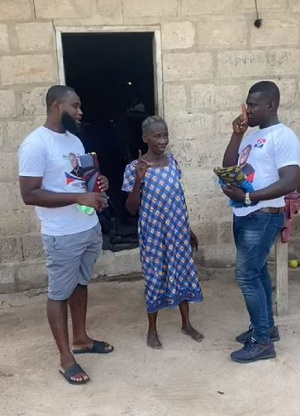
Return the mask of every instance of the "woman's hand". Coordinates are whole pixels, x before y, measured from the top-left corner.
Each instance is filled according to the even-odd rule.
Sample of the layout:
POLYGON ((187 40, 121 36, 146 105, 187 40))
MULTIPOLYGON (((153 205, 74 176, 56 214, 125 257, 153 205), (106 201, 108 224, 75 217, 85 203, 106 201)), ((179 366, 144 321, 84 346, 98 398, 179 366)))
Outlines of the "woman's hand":
POLYGON ((197 237, 191 229, 190 236, 190 240, 192 251, 198 251, 198 241, 197 237))
POLYGON ((148 169, 152 166, 153 166, 153 163, 151 163, 142 158, 142 154, 140 149, 139 151, 138 156, 138 161, 136 165, 136 170, 138 179, 141 180, 145 175, 148 169))

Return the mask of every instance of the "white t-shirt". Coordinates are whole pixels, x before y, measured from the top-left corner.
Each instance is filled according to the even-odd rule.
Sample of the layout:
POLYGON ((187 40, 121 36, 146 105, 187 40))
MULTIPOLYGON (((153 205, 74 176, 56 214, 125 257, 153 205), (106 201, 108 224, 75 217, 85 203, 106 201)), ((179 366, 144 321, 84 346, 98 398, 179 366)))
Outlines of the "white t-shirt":
MULTIPOLYGON (((76 157, 85 153, 84 148, 80 140, 74 135, 68 132, 60 134, 41 126, 26 137, 19 150, 19 176, 36 177, 42 177, 42 189, 49 191, 60 193, 82 193, 86 192, 86 187, 85 182, 80 176, 80 168, 72 166, 71 161, 76 161, 76 157)), ((80 212, 75 204, 63 207, 55 208, 36 207, 37 214, 41 222, 41 233, 56 236, 73 234, 91 229, 98 223, 98 218, 95 212, 91 215, 80 212)))
MULTIPOLYGON (((279 175, 278 170, 286 166, 295 165, 300 165, 300 144, 298 138, 291 129, 280 123, 257 131, 250 134, 242 141, 239 151, 239 165, 243 166, 243 170, 247 177, 247 179, 252 185, 255 190, 260 190, 274 183, 279 180, 279 175)), ((248 214, 264 207, 283 207, 285 204, 284 197, 274 199, 265 201, 259 201, 256 205, 247 207, 237 208, 233 208, 233 211, 236 216, 246 216, 248 214)))

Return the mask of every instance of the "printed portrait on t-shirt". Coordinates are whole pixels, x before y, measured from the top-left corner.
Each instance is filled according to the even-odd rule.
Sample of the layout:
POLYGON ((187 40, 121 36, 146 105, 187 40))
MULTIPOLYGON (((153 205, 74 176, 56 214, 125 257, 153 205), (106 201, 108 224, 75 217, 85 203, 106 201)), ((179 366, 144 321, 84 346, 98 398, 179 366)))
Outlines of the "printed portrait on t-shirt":
POLYGON ((77 157, 74 153, 70 153, 64 157, 68 159, 70 166, 68 170, 69 171, 65 171, 66 183, 74 188, 81 188, 85 187, 85 180, 86 182, 85 173, 85 169, 83 169, 80 165, 78 155, 77 157))
POLYGON ((246 176, 248 182, 251 183, 253 182, 255 173, 255 170, 251 164, 247 163, 248 159, 252 149, 252 146, 250 145, 246 145, 242 150, 239 159, 239 165, 242 169, 244 173, 246 176))
POLYGON ((74 153, 69 153, 69 160, 72 168, 73 168, 70 173, 71 174, 77 177, 82 178, 84 175, 84 170, 80 167, 78 158, 77 157, 74 153))

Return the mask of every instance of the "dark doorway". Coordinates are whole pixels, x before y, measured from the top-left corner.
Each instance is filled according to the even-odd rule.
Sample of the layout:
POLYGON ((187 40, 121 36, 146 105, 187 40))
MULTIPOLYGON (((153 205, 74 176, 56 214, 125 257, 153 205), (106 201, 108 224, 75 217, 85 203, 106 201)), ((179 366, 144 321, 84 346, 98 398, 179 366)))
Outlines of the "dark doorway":
POLYGON ((97 152, 101 171, 110 180, 110 189, 108 193, 110 198, 110 206, 105 218, 101 215, 100 219, 105 236, 104 248, 114 251, 136 247, 138 243, 137 234, 137 217, 132 217, 125 208, 126 195, 121 190, 124 170, 126 165, 136 158, 139 150, 146 151, 145 146, 141 137, 141 123, 149 115, 155 114, 154 68, 153 51, 153 33, 86 33, 82 34, 68 33, 62 33, 62 43, 66 85, 73 87, 81 97, 84 121, 82 127, 81 138, 87 152, 97 152))

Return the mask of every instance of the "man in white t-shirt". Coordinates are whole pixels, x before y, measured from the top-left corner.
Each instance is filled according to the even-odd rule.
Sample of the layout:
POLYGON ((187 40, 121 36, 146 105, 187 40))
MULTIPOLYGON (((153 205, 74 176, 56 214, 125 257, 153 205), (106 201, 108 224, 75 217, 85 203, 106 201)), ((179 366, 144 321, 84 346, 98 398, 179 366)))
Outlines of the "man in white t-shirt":
MULTIPOLYGON (((50 88, 46 94, 47 118, 45 125, 38 128, 26 137, 19 150, 19 178, 21 194, 26 205, 34 205, 41 224, 42 239, 46 256, 46 264, 48 275, 48 291, 47 312, 48 320, 60 354, 60 372, 70 384, 83 384, 89 381, 89 377, 76 362, 73 354, 90 353, 108 353, 113 351, 113 347, 107 343, 89 338, 86 332, 87 286, 92 276, 94 265, 100 253, 102 244, 102 235, 96 211, 91 216, 77 209, 77 204, 92 207, 96 210, 101 210, 107 203, 99 193, 87 192, 85 178, 74 173, 74 158, 85 153, 82 143, 71 131, 78 132, 82 116, 80 99, 72 88, 58 85, 50 88), (70 351, 67 318, 68 303, 71 313, 73 330, 72 353, 70 351)), ((103 175, 100 179, 101 192, 108 190, 108 181, 103 175)))
POLYGON ((247 180, 252 184, 254 191, 246 194, 241 188, 229 187, 223 191, 232 201, 243 202, 243 206, 239 208, 233 208, 234 216, 233 231, 237 250, 236 265, 236 279, 242 291, 250 318, 250 325, 249 330, 237 336, 236 341, 245 344, 243 348, 232 353, 231 358, 235 361, 243 363, 276 357, 273 341, 280 341, 279 332, 274 322, 272 306, 272 287, 267 264, 267 259, 271 248, 284 223, 284 195, 295 190, 299 184, 300 145, 298 139, 292 130, 279 122, 277 114, 280 98, 279 88, 272 81, 261 81, 252 86, 247 97, 247 108, 243 106, 243 113, 233 123, 233 133, 223 159, 223 166, 227 167, 239 164, 244 169, 247 180), (252 127, 259 126, 259 129, 251 133, 243 139, 248 126, 252 127))

